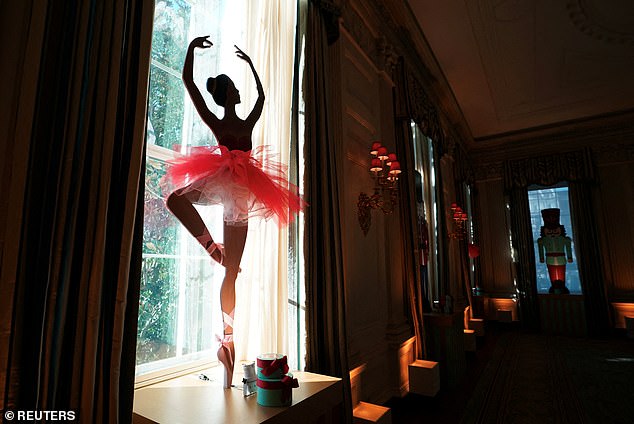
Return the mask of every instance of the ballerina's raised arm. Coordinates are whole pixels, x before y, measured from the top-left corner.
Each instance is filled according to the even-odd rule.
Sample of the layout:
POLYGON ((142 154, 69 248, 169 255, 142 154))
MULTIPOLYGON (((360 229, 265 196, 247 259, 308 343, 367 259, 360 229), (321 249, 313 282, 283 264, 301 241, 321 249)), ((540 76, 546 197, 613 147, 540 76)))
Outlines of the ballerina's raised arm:
POLYGON ((182 72, 182 80, 199 115, 204 122, 213 130, 218 127, 220 121, 216 115, 209 109, 200 91, 195 83, 193 78, 194 52, 195 48, 205 49, 210 48, 214 44, 209 40, 209 36, 195 37, 190 43, 186 55, 182 72))
POLYGON ((244 60, 249 65, 254 77, 256 84, 258 95, 256 102, 252 110, 248 116, 245 121, 251 128, 253 127, 260 117, 262 112, 265 98, 263 87, 260 79, 250 57, 239 48, 235 44, 234 46, 236 49, 236 53, 239 58, 244 60))

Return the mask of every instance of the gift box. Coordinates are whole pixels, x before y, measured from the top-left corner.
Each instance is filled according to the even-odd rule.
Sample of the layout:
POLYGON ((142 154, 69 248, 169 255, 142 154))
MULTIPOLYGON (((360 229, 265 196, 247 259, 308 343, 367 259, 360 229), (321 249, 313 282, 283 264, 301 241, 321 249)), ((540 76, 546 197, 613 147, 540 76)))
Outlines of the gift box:
POLYGON ((298 382, 290 373, 279 379, 258 378, 256 383, 257 387, 257 402, 259 405, 273 407, 290 406, 292 402, 292 389, 298 387, 298 382))
POLYGON ((256 383, 257 389, 257 403, 260 405, 273 407, 290 406, 292 402, 292 389, 298 387, 298 382, 289 371, 286 355, 271 353, 261 355, 257 357, 257 379, 256 383))

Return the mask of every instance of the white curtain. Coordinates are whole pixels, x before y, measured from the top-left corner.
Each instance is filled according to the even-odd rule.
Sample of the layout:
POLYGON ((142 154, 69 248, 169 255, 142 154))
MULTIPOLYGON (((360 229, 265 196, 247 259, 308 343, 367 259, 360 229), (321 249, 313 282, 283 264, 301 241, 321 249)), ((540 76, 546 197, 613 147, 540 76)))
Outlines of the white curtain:
MULTIPOLYGON (((234 333, 237 361, 252 361, 260 354, 269 352, 288 353, 288 334, 287 321, 288 299, 288 231, 284 228, 278 228, 274 221, 251 220, 244 254, 241 264, 242 268, 236 284, 236 303, 234 333)), ((263 84, 266 97, 263 113, 254 130, 253 138, 254 146, 269 145, 279 155, 276 159, 288 165, 290 153, 292 85, 293 77, 296 0, 269 0, 265 1, 249 1, 247 8, 248 22, 244 50, 251 58, 263 84)), ((251 108, 257 96, 255 84, 249 70, 245 69, 247 85, 240 88, 245 107, 251 108)))

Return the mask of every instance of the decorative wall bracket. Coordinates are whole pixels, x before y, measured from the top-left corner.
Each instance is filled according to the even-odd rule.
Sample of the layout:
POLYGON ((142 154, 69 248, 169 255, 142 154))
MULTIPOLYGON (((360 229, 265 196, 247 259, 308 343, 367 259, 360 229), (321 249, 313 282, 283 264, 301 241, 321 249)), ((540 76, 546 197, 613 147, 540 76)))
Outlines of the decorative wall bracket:
POLYGON ((357 205, 358 207, 358 216, 359 224, 365 236, 368 232, 371 225, 371 209, 379 209, 386 215, 393 213, 398 198, 396 188, 394 188, 389 190, 389 197, 387 203, 386 201, 384 192, 376 191, 372 196, 368 196, 365 192, 360 192, 357 205))
POLYGON ((453 227, 454 231, 448 234, 449 238, 453 239, 464 240, 467 236, 467 229, 466 225, 467 219, 467 213, 462 210, 462 208, 455 203, 452 203, 451 208, 451 215, 453 222, 453 227))
POLYGON ((370 153, 373 157, 371 161, 371 165, 370 170, 375 181, 374 194, 370 196, 363 192, 360 193, 357 204, 357 212, 359 223, 364 235, 367 235, 371 224, 371 211, 374 209, 379 209, 385 214, 391 214, 396 206, 398 194, 397 189, 398 176, 401 172, 399 163, 395 153, 388 153, 386 148, 382 146, 379 142, 374 142, 370 153))

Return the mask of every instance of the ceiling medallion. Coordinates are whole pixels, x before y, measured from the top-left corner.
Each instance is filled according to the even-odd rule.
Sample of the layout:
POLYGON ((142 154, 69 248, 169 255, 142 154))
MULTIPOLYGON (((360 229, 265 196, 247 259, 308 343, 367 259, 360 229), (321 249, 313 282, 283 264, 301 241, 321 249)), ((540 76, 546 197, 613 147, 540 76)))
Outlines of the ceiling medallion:
MULTIPOLYGON (((634 18, 634 10, 624 10, 614 7, 610 10, 606 9, 606 6, 614 6, 615 2, 610 2, 602 3, 591 0, 568 0, 567 5, 568 13, 571 21, 576 28, 583 33, 597 40, 613 44, 634 45, 634 35, 632 22, 630 18, 634 18)), ((631 2, 616 2, 626 6, 631 9, 631 2)))

